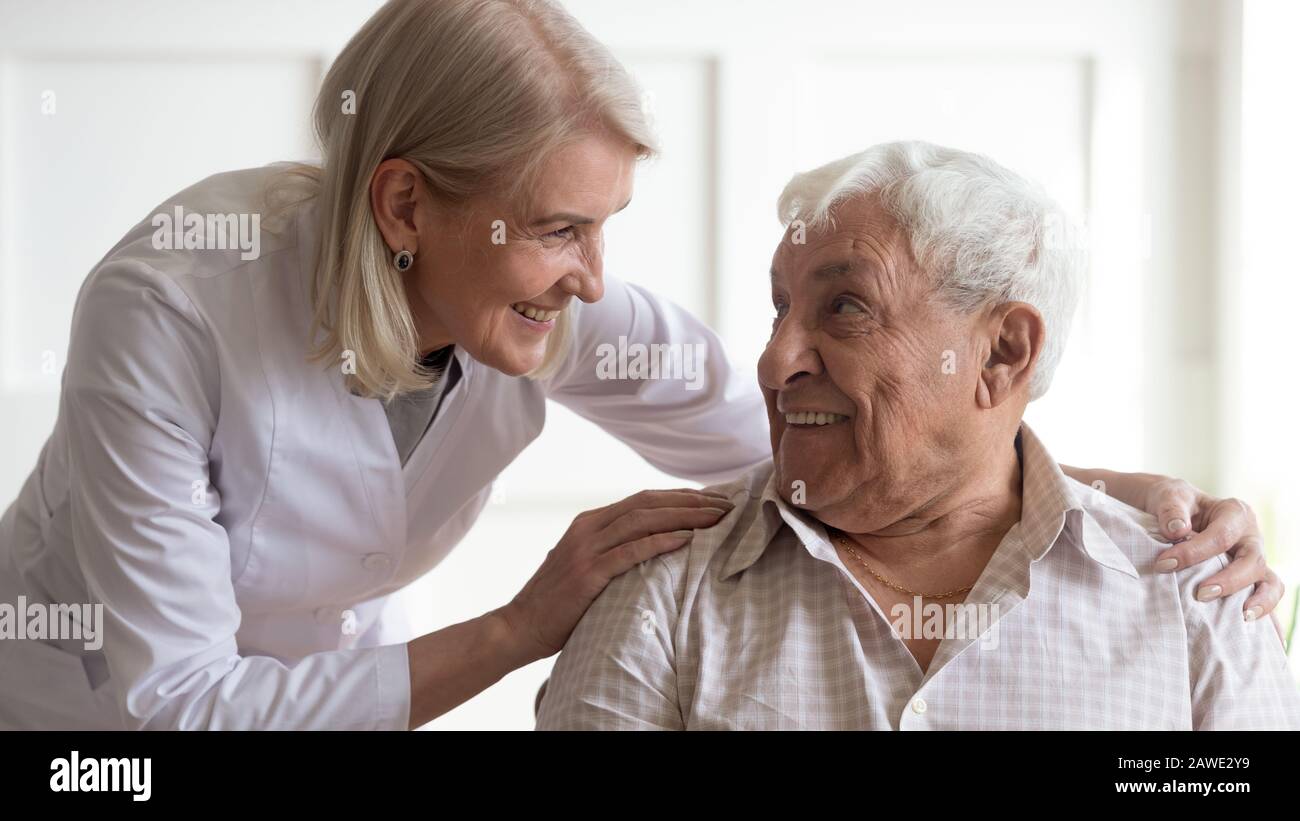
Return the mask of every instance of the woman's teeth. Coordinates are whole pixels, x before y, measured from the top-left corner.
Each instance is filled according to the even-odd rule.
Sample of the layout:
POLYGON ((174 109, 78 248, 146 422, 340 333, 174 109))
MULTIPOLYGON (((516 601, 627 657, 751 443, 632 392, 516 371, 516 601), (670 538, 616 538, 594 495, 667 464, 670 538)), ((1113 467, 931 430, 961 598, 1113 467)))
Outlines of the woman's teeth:
POLYGON ((555 318, 559 315, 560 311, 556 310, 551 311, 538 309, 521 303, 512 304, 512 309, 530 319, 540 322, 545 322, 555 318))
POLYGON ((826 425, 846 421, 849 416, 833 413, 811 412, 798 412, 794 413, 785 413, 786 424, 803 425, 826 425))

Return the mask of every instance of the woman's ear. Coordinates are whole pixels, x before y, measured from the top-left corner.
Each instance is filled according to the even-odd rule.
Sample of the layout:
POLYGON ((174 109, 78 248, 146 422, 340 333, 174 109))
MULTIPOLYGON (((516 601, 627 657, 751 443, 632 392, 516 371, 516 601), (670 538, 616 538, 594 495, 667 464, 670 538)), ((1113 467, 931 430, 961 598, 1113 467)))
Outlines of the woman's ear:
POLYGON ((1041 315, 1033 306, 1023 302, 1009 302, 998 305, 990 312, 987 322, 989 353, 980 375, 977 398, 980 407, 987 409, 995 407, 1023 390, 1027 401, 1029 382, 1042 349, 1045 336, 1045 325, 1041 315))
POLYGON ((391 251, 407 250, 418 254, 419 231, 416 220, 416 207, 426 200, 422 177, 416 168, 405 160, 393 158, 383 161, 377 168, 370 182, 370 202, 373 218, 386 244, 391 251))

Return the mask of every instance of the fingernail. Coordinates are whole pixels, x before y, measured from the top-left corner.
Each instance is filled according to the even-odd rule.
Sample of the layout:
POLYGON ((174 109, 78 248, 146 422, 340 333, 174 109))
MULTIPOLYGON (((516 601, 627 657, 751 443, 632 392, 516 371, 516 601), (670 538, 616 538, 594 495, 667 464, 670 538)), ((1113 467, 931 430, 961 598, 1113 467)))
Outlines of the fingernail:
POLYGON ((1157 572, 1168 572, 1174 570, 1178 567, 1178 560, 1174 556, 1159 560, 1155 563, 1154 567, 1157 572))
POLYGON ((1209 585, 1199 589, 1196 595, 1199 601, 1209 601, 1219 597, 1222 591, 1221 585, 1209 585))
POLYGON ((1245 612, 1244 616, 1245 622, 1254 622, 1262 613, 1262 608, 1256 606, 1250 608, 1245 612))
POLYGON ((672 536, 688 541, 693 538, 694 532, 693 530, 681 530, 673 532, 672 536))
POLYGON ((1186 527, 1186 522, 1180 518, 1177 518, 1170 521, 1167 526, 1168 532, 1173 533, 1179 532, 1186 527))

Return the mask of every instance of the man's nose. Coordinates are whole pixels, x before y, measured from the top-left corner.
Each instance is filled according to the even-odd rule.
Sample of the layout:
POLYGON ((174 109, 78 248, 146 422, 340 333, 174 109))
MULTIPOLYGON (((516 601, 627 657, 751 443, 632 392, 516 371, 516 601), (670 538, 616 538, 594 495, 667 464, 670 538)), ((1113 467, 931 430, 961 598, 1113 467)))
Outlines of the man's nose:
POLYGON ((815 332, 788 315, 778 323, 770 340, 759 360, 758 371, 760 384, 765 388, 776 391, 786 386, 802 375, 815 374, 821 372, 821 361, 816 348, 815 332))

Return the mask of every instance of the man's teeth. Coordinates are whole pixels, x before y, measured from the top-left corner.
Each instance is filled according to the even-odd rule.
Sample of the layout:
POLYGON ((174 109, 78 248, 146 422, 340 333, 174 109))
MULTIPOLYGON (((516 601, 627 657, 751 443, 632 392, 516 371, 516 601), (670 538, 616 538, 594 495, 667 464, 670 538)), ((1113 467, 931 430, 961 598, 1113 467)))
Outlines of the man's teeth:
POLYGON ((785 413, 786 424, 807 425, 826 425, 846 421, 849 416, 833 413, 811 412, 798 412, 794 413, 785 413))
POLYGON ((543 310, 528 306, 522 303, 516 303, 511 306, 514 310, 530 319, 540 322, 544 322, 553 319, 559 315, 560 311, 556 310, 552 311, 543 310))

